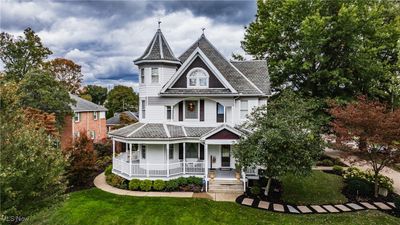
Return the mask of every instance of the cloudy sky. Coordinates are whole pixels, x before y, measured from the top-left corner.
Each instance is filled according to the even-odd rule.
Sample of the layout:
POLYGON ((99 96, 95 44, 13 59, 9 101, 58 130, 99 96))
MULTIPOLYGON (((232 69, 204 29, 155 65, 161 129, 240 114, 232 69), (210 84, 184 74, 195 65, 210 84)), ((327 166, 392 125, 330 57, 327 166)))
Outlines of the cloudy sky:
POLYGON ((242 1, 238 0, 228 1, 221 0, 213 1, 187 0, 175 1, 171 0, 159 1, 134 1, 94 0, 82 1, 72 0, 56 1, 44 0, 34 1, 0 0, 1 30, 16 35, 21 35, 23 30, 27 27, 31 27, 42 39, 45 45, 55 53, 51 57, 62 57, 71 59, 82 66, 85 84, 96 84, 106 86, 121 84, 137 87, 137 69, 131 61, 141 55, 156 31, 158 19, 162 21, 161 28, 174 53, 178 56, 194 42, 201 34, 201 28, 205 27, 206 37, 229 59, 232 53, 243 53, 240 47, 240 42, 243 38, 244 27, 252 21, 256 12, 256 4, 255 0, 242 1))

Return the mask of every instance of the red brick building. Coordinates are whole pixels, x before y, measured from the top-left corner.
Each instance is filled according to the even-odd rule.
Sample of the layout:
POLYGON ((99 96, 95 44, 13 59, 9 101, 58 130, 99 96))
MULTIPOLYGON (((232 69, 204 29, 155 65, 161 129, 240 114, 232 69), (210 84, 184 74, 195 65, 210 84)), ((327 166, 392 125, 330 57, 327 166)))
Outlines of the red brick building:
POLYGON ((69 116, 66 117, 64 127, 61 136, 61 148, 65 148, 71 145, 74 139, 75 138, 80 136, 82 132, 96 142, 104 141, 107 136, 106 117, 106 113, 107 109, 104 107, 91 102, 71 94, 70 97, 76 101, 76 105, 70 105, 74 113, 73 117, 69 116))

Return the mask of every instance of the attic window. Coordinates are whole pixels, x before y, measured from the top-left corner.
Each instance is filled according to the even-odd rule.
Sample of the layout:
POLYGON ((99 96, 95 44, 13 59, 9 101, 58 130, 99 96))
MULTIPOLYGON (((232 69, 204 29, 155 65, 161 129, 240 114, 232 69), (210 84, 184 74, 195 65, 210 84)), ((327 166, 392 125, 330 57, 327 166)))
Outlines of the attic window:
POLYGON ((208 87, 209 76, 206 70, 205 70, 201 68, 195 68, 191 70, 190 70, 187 76, 187 86, 190 88, 204 88, 208 87))

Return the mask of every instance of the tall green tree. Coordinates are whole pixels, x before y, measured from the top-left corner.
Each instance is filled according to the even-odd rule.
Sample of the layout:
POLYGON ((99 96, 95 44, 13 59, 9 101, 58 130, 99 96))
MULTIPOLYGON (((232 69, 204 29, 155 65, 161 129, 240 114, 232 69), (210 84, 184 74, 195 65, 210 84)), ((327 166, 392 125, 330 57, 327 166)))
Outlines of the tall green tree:
POLYGON ((138 95, 134 92, 132 88, 125 86, 120 85, 116 86, 108 93, 105 105, 108 110, 107 114, 109 118, 113 116, 115 112, 132 111, 137 111, 138 109, 138 95))
POLYGON ((256 18, 246 29, 243 45, 244 50, 258 59, 267 59, 269 63, 269 71, 274 91, 279 91, 285 88, 290 87, 301 92, 306 95, 324 99, 329 98, 335 98, 346 101, 352 99, 357 95, 362 94, 392 103, 398 102, 400 95, 398 87, 400 69, 399 65, 400 15, 400 3, 396 1, 333 0, 312 0, 308 1, 300 0, 259 0, 256 18))
POLYGON ((19 96, 17 92, 18 86, 12 82, 5 83, 0 81, 2 93, 0 113, 0 142, 1 146, 0 151, 0 197, 1 201, 0 208, 0 223, 11 222, 17 223, 13 218, 28 216, 39 209, 50 205, 61 198, 66 189, 66 184, 63 175, 66 162, 62 154, 61 150, 56 147, 54 138, 43 129, 37 121, 25 117, 20 102, 19 96))
POLYGON ((33 69, 41 68, 44 61, 52 52, 42 44, 40 37, 36 35, 34 31, 30 28, 26 28, 24 32, 24 36, 16 38, 9 34, 4 32, 0 33, 0 58, 4 64, 5 70, 5 78, 9 80, 19 81, 23 79, 23 78, 27 72, 33 69))
POLYGON ((92 99, 91 101, 97 104, 103 105, 107 97, 107 88, 96 85, 89 85, 86 87, 86 91, 85 94, 89 94, 90 95, 92 99))
POLYGON ((297 175, 305 175, 311 172, 313 164, 323 152, 323 143, 320 137, 319 129, 321 121, 312 116, 317 107, 316 101, 310 100, 306 100, 300 97, 292 91, 284 91, 281 95, 268 104, 268 114, 266 105, 259 107, 250 115, 249 120, 244 126, 253 132, 240 140, 234 147, 233 153, 240 167, 245 168, 249 168, 259 166, 263 169, 263 176, 268 177, 268 184, 265 193, 268 195, 271 179, 277 177, 290 173, 297 175))
POLYGON ((65 116, 71 114, 72 112, 70 105, 71 104, 75 103, 70 97, 67 91, 63 85, 54 78, 48 71, 42 70, 31 70, 26 74, 24 78, 20 83, 18 91, 18 94, 21 95, 21 101, 22 107, 30 107, 42 110, 42 111, 50 113, 56 114, 57 124, 60 129, 64 123, 65 116))

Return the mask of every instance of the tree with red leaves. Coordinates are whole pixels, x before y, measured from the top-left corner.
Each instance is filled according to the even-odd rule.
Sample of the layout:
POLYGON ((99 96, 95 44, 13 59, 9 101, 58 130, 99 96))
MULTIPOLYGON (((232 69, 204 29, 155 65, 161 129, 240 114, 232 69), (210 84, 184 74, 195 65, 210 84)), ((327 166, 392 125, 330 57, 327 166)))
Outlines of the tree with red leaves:
POLYGON ((346 150, 350 153, 356 155, 365 160, 372 166, 375 180, 374 185, 374 196, 378 197, 378 176, 382 169, 400 162, 400 109, 391 110, 384 104, 377 101, 369 100, 364 96, 360 96, 357 102, 351 103, 344 106, 333 104, 330 113, 334 119, 331 124, 337 136, 336 142, 341 149, 346 150), (358 147, 351 147, 348 143, 356 140, 358 147))
POLYGON ((68 160, 69 164, 66 169, 70 188, 75 189, 78 187, 83 187, 89 185, 92 181, 93 176, 96 171, 96 155, 94 149, 93 141, 87 136, 85 132, 81 132, 78 138, 76 138, 71 147, 67 148, 63 151, 68 160))
POLYGON ((57 58, 48 62, 48 67, 51 72, 55 78, 63 84, 68 91, 72 93, 76 93, 80 87, 81 85, 83 75, 81 72, 81 66, 77 64, 70 60, 62 58, 57 58))

